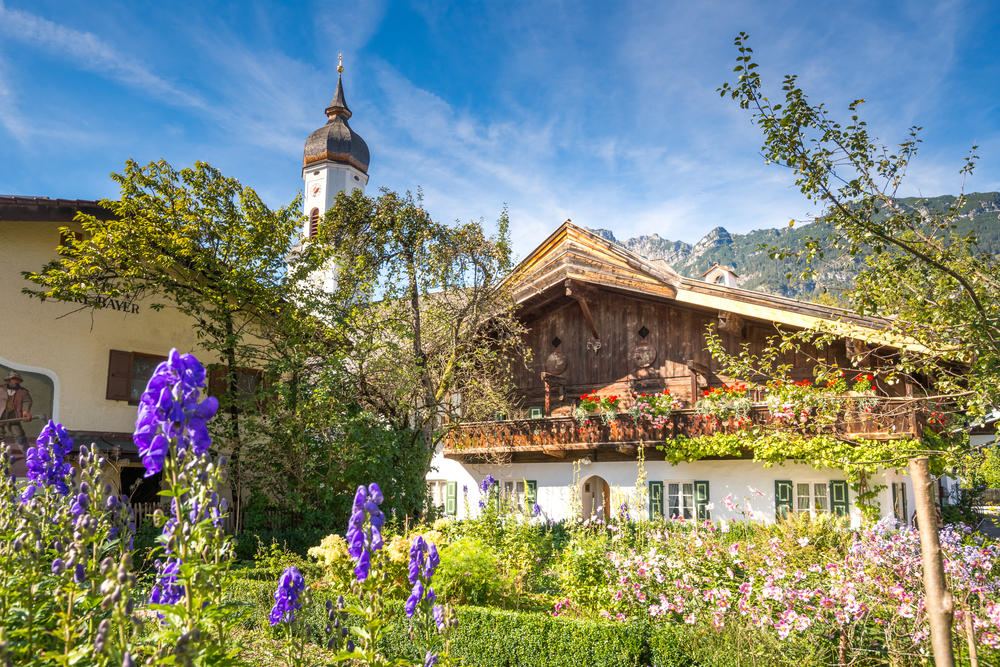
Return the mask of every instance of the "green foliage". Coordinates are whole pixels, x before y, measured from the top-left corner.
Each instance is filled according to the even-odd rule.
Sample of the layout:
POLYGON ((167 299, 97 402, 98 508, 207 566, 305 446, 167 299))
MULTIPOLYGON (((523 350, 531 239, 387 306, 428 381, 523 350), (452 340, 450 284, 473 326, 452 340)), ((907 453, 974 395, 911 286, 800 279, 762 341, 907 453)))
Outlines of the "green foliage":
POLYGON ((455 604, 493 605, 502 605, 506 600, 507 590, 510 584, 501 576, 497 557, 483 542, 471 537, 465 537, 454 542, 441 550, 441 564, 435 576, 435 588, 442 598, 455 604))
MULTIPOLYGON (((583 656, 587 665, 617 667, 645 665, 648 653, 648 624, 639 622, 623 624, 599 620, 563 619, 547 613, 506 611, 480 607, 461 606, 457 608, 458 624, 451 641, 451 655, 462 660, 464 664, 488 667, 537 666, 554 667, 579 665, 583 656)), ((379 647, 385 655, 398 655, 414 660, 423 660, 423 651, 410 638, 405 616, 401 612, 401 602, 392 604, 395 611, 385 625, 379 647)), ((245 604, 254 611, 254 616, 243 626, 249 628, 266 626, 266 603, 274 589, 261 582, 234 580, 228 588, 233 599, 245 604)), ((322 606, 326 599, 332 599, 337 596, 327 591, 316 591, 312 609, 306 612, 305 622, 316 630, 315 639, 320 640, 319 629, 324 624, 322 606)))
POLYGON ((558 568, 560 582, 565 596, 581 607, 590 607, 602 600, 606 596, 608 587, 607 566, 607 554, 610 546, 607 534, 603 531, 583 529, 574 530, 559 559, 558 568))
POLYGON ((287 300, 297 281, 311 269, 305 260, 290 270, 286 262, 299 226, 299 200, 272 211, 254 191, 203 162, 178 170, 161 160, 143 167, 129 159, 122 172, 110 175, 120 187, 119 199, 100 201, 113 214, 105 220, 79 212, 76 219, 84 235, 66 246, 59 259, 35 273, 25 273, 39 288, 24 290, 31 296, 80 302, 96 309, 98 296, 145 302, 153 309, 172 307, 192 319, 199 345, 225 365, 224 392, 219 397, 225 417, 225 431, 234 447, 240 437, 240 415, 252 407, 237 385, 237 367, 263 368, 269 347, 260 345, 260 340, 283 334, 293 322, 287 300))
MULTIPOLYGON (((432 453, 415 431, 407 427, 397 427, 343 397, 343 377, 331 375, 296 384, 297 397, 283 395, 267 418, 271 436, 267 441, 246 444, 243 464, 244 474, 256 492, 246 510, 246 531, 264 541, 277 540, 301 555, 331 532, 343 532, 350 509, 353 491, 360 485, 376 481, 385 492, 385 513, 402 517, 419 515, 423 508, 427 486, 425 479, 432 453)), ((256 538, 251 536, 249 546, 241 536, 241 558, 249 555, 245 549, 256 549, 256 538)))
MULTIPOLYGON (((815 264, 828 257, 854 262, 863 257, 863 267, 847 296, 853 311, 883 319, 883 340, 896 341, 916 354, 889 354, 897 373, 916 380, 932 378, 931 385, 915 383, 951 409, 974 418, 988 415, 1000 401, 1000 261, 981 246, 975 233, 961 222, 968 202, 963 195, 938 208, 900 206, 896 195, 919 148, 919 127, 911 127, 907 137, 895 147, 884 146, 871 134, 860 113, 864 100, 855 100, 847 106, 848 121, 836 121, 824 105, 811 102, 793 74, 784 77, 781 97, 773 101, 766 91, 746 33, 734 39, 738 52, 734 81, 721 85, 719 92, 749 111, 763 134, 762 152, 766 160, 790 169, 802 194, 825 207, 824 224, 803 248, 771 247, 772 257, 796 257, 806 276, 813 274, 815 264)), ((973 172, 978 157, 973 146, 958 173, 963 180, 973 172)))
POLYGON ((727 627, 720 631, 702 626, 692 626, 684 624, 666 624, 652 627, 649 637, 651 664, 656 667, 767 667, 776 666, 799 667, 816 667, 837 664, 836 657, 831 650, 828 642, 817 636, 799 636, 782 640, 777 639, 773 634, 750 627, 735 628, 727 627))

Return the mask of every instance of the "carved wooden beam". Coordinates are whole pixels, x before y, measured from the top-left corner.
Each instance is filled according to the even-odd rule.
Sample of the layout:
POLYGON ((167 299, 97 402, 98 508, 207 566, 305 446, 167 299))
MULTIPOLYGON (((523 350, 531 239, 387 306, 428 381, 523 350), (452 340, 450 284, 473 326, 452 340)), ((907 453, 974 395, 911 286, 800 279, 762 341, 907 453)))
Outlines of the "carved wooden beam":
POLYGON ((565 449, 550 447, 543 446, 541 449, 544 455, 550 456, 554 458, 563 459, 565 458, 567 453, 565 449))
POLYGON ((564 284, 566 291, 566 295, 574 299, 580 306, 584 316, 590 328, 593 337, 598 340, 600 339, 595 322, 587 301, 587 296, 595 296, 596 290, 571 279, 567 279, 564 284))
POLYGON ((725 311, 718 311, 718 327, 719 331, 737 335, 741 334, 743 329, 744 321, 742 317, 736 314, 725 311))
POLYGON ((708 366, 694 360, 687 360, 686 365, 692 372, 694 380, 694 384, 693 391, 697 397, 697 389, 708 385, 709 378, 712 373, 708 366))

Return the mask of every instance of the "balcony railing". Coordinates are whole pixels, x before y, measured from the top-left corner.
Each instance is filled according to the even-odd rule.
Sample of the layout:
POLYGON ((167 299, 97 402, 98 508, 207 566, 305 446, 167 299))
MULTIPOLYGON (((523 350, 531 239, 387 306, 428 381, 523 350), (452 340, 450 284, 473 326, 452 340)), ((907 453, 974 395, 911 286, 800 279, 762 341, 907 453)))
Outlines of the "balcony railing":
MULTIPOLYGON (((445 437, 444 453, 454 455, 525 451, 540 452, 557 456, 567 451, 592 449, 607 446, 623 448, 644 443, 648 445, 678 436, 693 437, 718 433, 736 433, 746 429, 747 419, 755 425, 775 424, 766 406, 754 404, 748 417, 741 422, 735 418, 723 419, 700 415, 693 409, 675 410, 665 424, 659 427, 623 414, 606 421, 599 417, 590 417, 581 424, 569 417, 561 417, 465 423, 452 429, 445 437)), ((821 429, 851 439, 897 439, 920 436, 926 423, 922 414, 905 401, 884 398, 868 411, 844 411, 835 424, 821 429)), ((802 432, 815 432, 816 428, 807 425, 802 432)))

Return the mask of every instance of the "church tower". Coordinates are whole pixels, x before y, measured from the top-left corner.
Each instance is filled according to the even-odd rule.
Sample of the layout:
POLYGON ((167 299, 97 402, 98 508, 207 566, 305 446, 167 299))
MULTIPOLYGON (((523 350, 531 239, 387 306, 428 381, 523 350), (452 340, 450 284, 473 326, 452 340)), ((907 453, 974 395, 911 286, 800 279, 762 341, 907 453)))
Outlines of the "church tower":
POLYGON ((368 181, 368 171, 370 156, 368 147, 364 140, 349 127, 348 120, 352 114, 346 103, 342 81, 342 56, 337 67, 338 81, 333 101, 325 110, 328 119, 325 125, 311 133, 305 144, 302 175, 305 187, 304 196, 304 213, 307 217, 303 233, 306 238, 312 238, 316 234, 318 223, 326 211, 333 206, 338 193, 342 191, 350 193, 358 189, 363 191, 368 181))

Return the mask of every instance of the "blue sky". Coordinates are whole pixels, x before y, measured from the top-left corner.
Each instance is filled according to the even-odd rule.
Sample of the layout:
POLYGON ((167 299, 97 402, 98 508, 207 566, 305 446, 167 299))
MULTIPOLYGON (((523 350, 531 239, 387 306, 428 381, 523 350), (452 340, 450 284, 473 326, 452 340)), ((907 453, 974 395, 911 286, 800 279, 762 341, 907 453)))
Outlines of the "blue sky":
POLYGON ((352 127, 366 139, 372 152, 369 193, 382 186, 398 190, 422 188, 428 209, 440 220, 495 219, 503 204, 509 205, 515 248, 522 256, 568 217, 581 224, 611 228, 620 237, 651 233, 692 242, 719 224, 735 232, 780 225, 815 212, 794 188, 788 171, 762 164, 759 137, 747 114, 715 93, 734 65, 733 37, 740 29, 749 32, 765 78, 777 86, 783 73, 798 73, 806 90, 839 112, 851 98, 866 98, 865 115, 884 142, 900 141, 911 123, 924 126, 922 154, 913 168, 905 194, 938 195, 959 190, 958 168, 970 145, 977 142, 982 161, 967 191, 1000 190, 1000 50, 994 45, 1000 24, 1000 5, 990 2, 840 2, 402 3, 383 2, 97 3, 0 0, 0 193, 75 198, 115 196, 109 175, 131 157, 143 162, 163 157, 178 167, 203 159, 258 190, 272 206, 289 202, 301 188, 301 152, 306 135, 321 124, 336 83, 336 54, 343 52, 352 127))

